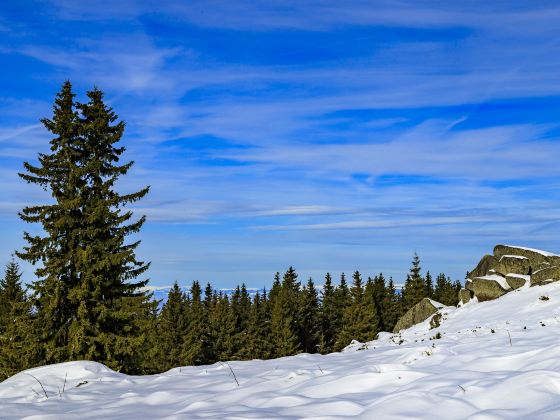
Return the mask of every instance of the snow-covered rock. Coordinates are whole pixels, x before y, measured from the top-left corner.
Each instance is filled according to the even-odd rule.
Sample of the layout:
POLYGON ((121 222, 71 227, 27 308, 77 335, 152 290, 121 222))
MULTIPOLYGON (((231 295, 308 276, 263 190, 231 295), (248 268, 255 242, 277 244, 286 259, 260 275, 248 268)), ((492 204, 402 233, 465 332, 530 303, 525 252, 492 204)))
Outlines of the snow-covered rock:
POLYGON ((465 302, 469 300, 468 294, 475 296, 481 301, 495 299, 513 290, 521 287, 528 283, 532 285, 543 284, 560 280, 560 256, 546 251, 523 247, 506 245, 495 245, 492 255, 485 255, 474 269, 469 273, 465 289, 460 291, 459 300, 465 302))
POLYGON ((132 418, 185 419, 294 419, 298 418, 337 419, 344 417, 395 419, 412 418, 435 419, 559 419, 560 413, 560 282, 534 287, 526 286, 510 292, 498 299, 479 303, 474 299, 459 308, 448 307, 440 310, 442 316, 439 328, 430 329, 429 319, 397 334, 382 333, 377 340, 367 343, 356 343, 342 352, 323 356, 306 354, 265 361, 229 362, 239 381, 238 387, 227 364, 176 368, 162 374, 142 377, 120 374, 94 362, 74 362, 41 367, 17 374, 0 384, 0 418, 5 419, 109 419, 132 418), (38 382, 30 374, 42 383, 48 396, 44 395, 38 382))

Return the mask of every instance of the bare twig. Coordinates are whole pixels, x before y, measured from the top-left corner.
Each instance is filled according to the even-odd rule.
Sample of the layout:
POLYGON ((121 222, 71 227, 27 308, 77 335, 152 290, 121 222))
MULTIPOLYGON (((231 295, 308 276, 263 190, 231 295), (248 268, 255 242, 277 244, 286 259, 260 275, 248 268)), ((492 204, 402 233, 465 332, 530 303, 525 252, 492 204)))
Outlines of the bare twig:
POLYGON ((24 373, 29 376, 30 376, 36 380, 40 385, 43 391, 46 398, 48 399, 48 396, 46 391, 45 388, 44 388, 42 383, 34 376, 28 373, 24 373))
POLYGON ((241 386, 240 385, 235 374, 235 373, 232 368, 228 363, 223 364, 225 363, 220 362, 220 363, 222 366, 227 365, 230 370, 237 385, 237 386, 241 386))
POLYGON ((512 342, 511 335, 509 331, 510 330, 506 330, 508 334, 509 338, 510 347, 512 346, 512 342))
POLYGON ((323 375, 324 373, 321 367, 319 367, 321 366, 317 364, 317 366, 321 372, 323 375))
POLYGON ((465 388, 460 385, 457 386, 460 388, 465 394, 466 392, 465 388))
POLYGON ((66 371, 65 375, 63 387, 62 391, 62 395, 65 391, 65 387, 67 379, 67 373, 66 371))

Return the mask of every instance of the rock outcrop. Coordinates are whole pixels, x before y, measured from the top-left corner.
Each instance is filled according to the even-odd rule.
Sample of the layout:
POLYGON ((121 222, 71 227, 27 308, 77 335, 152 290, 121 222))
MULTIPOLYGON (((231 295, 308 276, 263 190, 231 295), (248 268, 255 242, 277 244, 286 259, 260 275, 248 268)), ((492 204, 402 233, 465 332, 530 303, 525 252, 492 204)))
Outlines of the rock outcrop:
POLYGON ((424 298, 403 315, 398 321, 394 328, 393 332, 396 333, 404 329, 410 328, 412 326, 424 321, 437 312, 437 311, 446 306, 428 298, 424 298))
POLYGON ((560 256, 544 251, 521 247, 502 245, 496 245, 493 251, 493 255, 485 255, 478 264, 469 274, 464 288, 459 293, 459 301, 465 305, 472 297, 476 297, 479 301, 483 301, 495 299, 511 291, 528 284, 532 286, 560 280, 560 256))

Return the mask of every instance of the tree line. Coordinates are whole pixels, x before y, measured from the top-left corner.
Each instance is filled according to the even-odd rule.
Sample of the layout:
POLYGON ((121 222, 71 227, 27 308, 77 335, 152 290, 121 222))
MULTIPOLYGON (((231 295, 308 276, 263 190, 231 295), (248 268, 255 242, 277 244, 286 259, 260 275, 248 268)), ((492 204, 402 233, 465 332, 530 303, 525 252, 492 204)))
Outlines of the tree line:
POLYGON ((140 241, 127 242, 128 236, 139 232, 145 220, 143 216, 135 220, 126 206, 139 200, 149 192, 149 186, 125 195, 117 191, 116 182, 132 168, 133 162, 120 163, 125 148, 118 145, 126 126, 104 101, 103 93, 96 88, 87 92, 87 103, 77 102, 70 82, 65 82, 55 99, 52 118, 41 121, 51 136, 49 152, 38 154, 38 164, 24 162, 24 171, 18 175, 26 182, 38 186, 51 195, 49 203, 25 207, 18 215, 24 222, 41 225, 42 234, 23 233, 26 244, 15 256, 34 265, 35 280, 24 290, 17 260, 10 261, 0 282, 0 379, 29 367, 72 360, 95 360, 119 371, 136 374, 159 372, 179 365, 210 363, 221 360, 281 357, 302 352, 328 352, 340 350, 353 340, 365 341, 373 339, 379 331, 392 329, 399 316, 426 295, 449 305, 456 303, 459 284, 439 274, 434 285, 430 274, 420 275, 420 260, 416 255, 402 292, 398 293, 391 279, 387 281, 381 274, 364 280, 359 272, 355 272, 349 285, 342 274, 336 286, 328 273, 319 293, 311 278, 302 287, 295 270, 290 267, 282 277, 277 273, 272 288, 250 296, 245 286, 239 286, 231 297, 215 291, 210 284, 203 290, 197 281, 185 292, 175 284, 160 312, 158 304, 146 290, 147 280, 139 280, 149 267, 149 263, 137 259, 135 251, 140 241))
MULTIPOLYGON (((270 290, 262 289, 251 295, 243 283, 229 295, 213 288, 209 282, 203 290, 198 281, 194 281, 188 291, 182 290, 176 282, 168 293, 167 300, 158 311, 159 301, 152 300, 140 305, 136 304, 135 320, 130 324, 131 334, 137 341, 129 348, 131 364, 122 367, 121 371, 139 374, 149 374, 165 371, 177 366, 211 364, 219 361, 265 359, 294 355, 303 352, 324 354, 341 350, 354 340, 365 342, 375 339, 379 332, 392 330, 399 317, 424 297, 429 297, 447 305, 456 305, 460 283, 452 281, 442 273, 437 276, 434 285, 429 271, 422 277, 419 271, 419 258, 415 256, 407 279, 401 290, 396 288, 392 279, 386 280, 382 274, 364 279, 359 271, 354 272, 349 285, 343 272, 336 285, 328 272, 321 287, 317 287, 311 277, 302 285, 294 268, 290 267, 282 277, 277 272, 270 290)), ((38 332, 41 323, 33 297, 25 293, 18 264, 13 259, 6 267, 4 278, 0 282, 0 376, 5 378, 23 369, 46 363, 40 357, 45 344, 38 332)), ((59 361, 87 359, 110 364, 110 360, 86 357, 63 357, 59 361)))

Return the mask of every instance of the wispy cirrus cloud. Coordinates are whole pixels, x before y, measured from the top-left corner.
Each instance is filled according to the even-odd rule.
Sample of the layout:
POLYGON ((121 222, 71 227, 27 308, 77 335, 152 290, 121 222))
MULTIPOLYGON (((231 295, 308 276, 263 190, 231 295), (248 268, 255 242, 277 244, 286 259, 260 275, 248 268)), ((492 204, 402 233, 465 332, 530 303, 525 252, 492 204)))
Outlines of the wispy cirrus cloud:
MULTIPOLYGON (((458 276, 494 243, 507 240, 555 250, 559 192, 556 186, 560 103, 560 32, 557 25, 560 9, 555 2, 415 2, 317 1, 301 2, 253 1, 102 1, 89 4, 57 0, 27 4, 0 5, 0 58, 6 75, 0 100, 0 192, 5 198, 0 211, 16 244, 24 227, 17 222, 16 209, 26 202, 38 202, 49 198, 16 178, 22 160, 33 160, 37 152, 46 150, 49 136, 36 122, 50 113, 50 101, 63 79, 71 78, 82 101, 84 90, 97 84, 126 123, 127 157, 138 162, 118 187, 129 192, 149 182, 152 192, 134 211, 148 216, 141 253, 154 261, 152 277, 166 285, 171 277, 220 281, 229 286, 234 281, 269 281, 267 274, 292 263, 309 275, 320 276, 326 270, 380 270, 396 276, 405 272, 409 254, 416 248, 426 261, 458 276)), ((4 245, 0 252, 6 254, 13 246, 4 245)))

